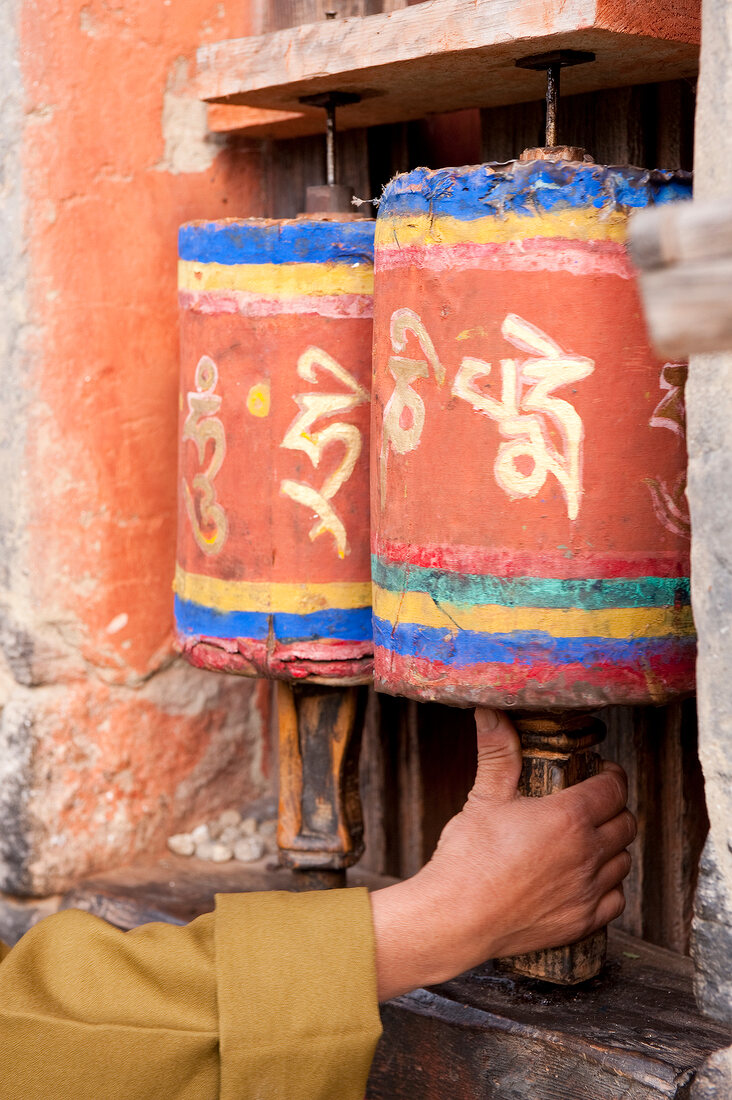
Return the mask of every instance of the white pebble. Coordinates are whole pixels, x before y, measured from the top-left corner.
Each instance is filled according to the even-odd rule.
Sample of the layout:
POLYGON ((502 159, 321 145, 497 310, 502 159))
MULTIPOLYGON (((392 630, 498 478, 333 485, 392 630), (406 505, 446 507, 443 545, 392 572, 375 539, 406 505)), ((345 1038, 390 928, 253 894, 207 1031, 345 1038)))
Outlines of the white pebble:
POLYGON ((167 844, 169 849, 175 854, 183 856, 192 856, 195 850, 196 846, 194 839, 190 834, 183 833, 174 835, 168 838, 167 844))
POLYGON ((264 842, 260 836, 254 835, 252 836, 244 837, 238 840, 234 848, 234 856, 238 861, 245 862, 252 862, 258 860, 263 856, 265 848, 264 842))
POLYGON ((204 841, 197 845, 196 850, 196 857, 200 859, 217 863, 226 862, 232 858, 232 849, 227 845, 218 842, 204 841))
POLYGON ((251 816, 244 819, 239 826, 239 832, 241 836, 253 836, 257 831, 257 822, 256 818, 251 816))
POLYGON ((217 863, 224 862, 231 860, 233 856, 232 846, 218 842, 212 845, 212 853, 210 857, 212 861, 217 863))
POLYGON ((272 820, 263 821, 259 826, 258 832, 263 836, 272 836, 276 833, 277 827, 277 819, 270 819, 272 820))
POLYGON ((238 811, 231 809, 222 812, 219 817, 218 820, 223 829, 229 826, 238 826, 241 821, 241 815, 238 811))
POLYGON ((237 827, 232 825, 224 827, 220 834, 219 839, 221 843, 232 845, 239 839, 239 831, 237 827))
POLYGON ((194 828, 190 834, 197 845, 201 843, 207 842, 211 839, 208 827, 206 824, 201 824, 194 828))

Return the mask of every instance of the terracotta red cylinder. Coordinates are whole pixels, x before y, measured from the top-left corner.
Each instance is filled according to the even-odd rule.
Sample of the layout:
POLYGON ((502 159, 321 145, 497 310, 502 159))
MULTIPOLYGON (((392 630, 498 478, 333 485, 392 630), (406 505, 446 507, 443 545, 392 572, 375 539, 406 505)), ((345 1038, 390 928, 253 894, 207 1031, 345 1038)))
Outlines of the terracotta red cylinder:
POLYGON ((235 220, 190 223, 180 230, 179 288, 181 331, 180 449, 176 618, 180 647, 195 665, 238 673, 326 683, 358 683, 370 677, 372 666, 368 516, 368 450, 372 328, 373 222, 304 219, 289 221, 235 220))
POLYGON ((689 176, 578 163, 536 161, 432 172, 420 169, 391 181, 380 205, 376 232, 372 457, 372 555, 376 682, 381 691, 455 704, 557 709, 594 707, 610 703, 659 703, 694 690, 695 640, 689 593, 689 520, 685 497, 684 363, 663 363, 651 351, 625 241, 629 215, 638 207, 685 198, 690 192, 689 176))

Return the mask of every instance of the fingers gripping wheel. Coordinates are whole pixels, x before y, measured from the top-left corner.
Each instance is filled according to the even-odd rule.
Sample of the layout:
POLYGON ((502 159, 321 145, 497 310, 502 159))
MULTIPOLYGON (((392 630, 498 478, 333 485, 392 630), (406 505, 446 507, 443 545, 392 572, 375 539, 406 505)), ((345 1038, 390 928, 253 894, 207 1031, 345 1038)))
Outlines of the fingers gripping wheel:
MULTIPOLYGON (((605 728, 601 722, 585 714, 575 712, 558 714, 531 714, 518 712, 514 717, 522 742, 523 764, 519 790, 527 797, 540 797, 573 785, 598 773, 601 766, 601 757, 592 749, 605 737, 605 728)), ((604 928, 571 945, 532 952, 499 961, 498 966, 502 971, 564 985, 572 985, 594 978, 605 964, 608 931, 604 928)))

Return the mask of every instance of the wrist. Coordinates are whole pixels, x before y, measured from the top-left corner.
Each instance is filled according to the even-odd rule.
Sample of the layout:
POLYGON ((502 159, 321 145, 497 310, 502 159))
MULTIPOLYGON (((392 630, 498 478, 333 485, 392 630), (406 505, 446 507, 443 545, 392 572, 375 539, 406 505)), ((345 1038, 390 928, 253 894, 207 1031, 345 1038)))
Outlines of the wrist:
POLYGON ((374 928, 378 999, 384 1001, 416 988, 436 984, 450 979, 479 960, 463 958, 464 938, 455 920, 458 914, 448 912, 449 906, 445 906, 445 890, 429 864, 416 875, 409 879, 373 893, 371 899, 374 928))

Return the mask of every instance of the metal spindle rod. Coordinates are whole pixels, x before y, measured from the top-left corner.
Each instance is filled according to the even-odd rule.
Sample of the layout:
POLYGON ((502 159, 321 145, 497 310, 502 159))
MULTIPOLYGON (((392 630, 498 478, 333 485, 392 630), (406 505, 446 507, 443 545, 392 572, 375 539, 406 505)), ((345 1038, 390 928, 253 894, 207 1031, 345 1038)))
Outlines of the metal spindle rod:
POLYGON ((557 133, 557 120, 560 90, 560 84, 561 64, 550 64, 547 69, 546 104, 546 132, 545 143, 547 147, 553 147, 558 144, 557 133))
POLYGON ((301 97, 300 101, 304 104, 324 109, 326 116, 325 139, 325 152, 326 184, 307 188, 306 211, 313 214, 317 213, 344 214, 354 212, 351 203, 353 192, 349 187, 338 182, 336 111, 338 107, 359 102, 360 97, 357 93, 334 90, 301 97))
POLYGON ((595 55, 588 51, 566 50, 559 50, 517 59, 515 63, 518 67, 546 72, 546 121, 545 144, 548 149, 558 146, 558 116, 560 92, 560 74, 562 68, 595 61, 595 55))
POLYGON ((336 107, 335 103, 330 102, 326 108, 326 181, 328 186, 332 187, 336 185, 337 179, 336 144, 336 122, 335 117, 336 107))

